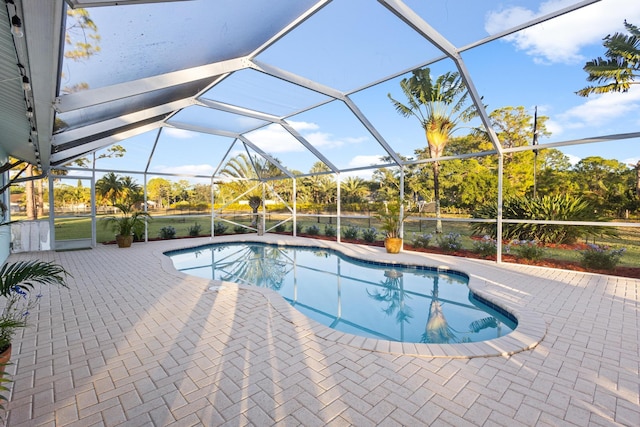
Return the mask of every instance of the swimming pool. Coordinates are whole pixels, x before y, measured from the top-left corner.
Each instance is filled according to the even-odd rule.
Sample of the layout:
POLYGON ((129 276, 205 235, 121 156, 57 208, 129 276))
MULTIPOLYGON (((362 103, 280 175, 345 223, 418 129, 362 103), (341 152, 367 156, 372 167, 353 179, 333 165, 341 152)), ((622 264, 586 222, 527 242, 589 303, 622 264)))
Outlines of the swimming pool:
POLYGON ((273 245, 261 243, 225 243, 167 252, 177 270, 199 277, 273 289, 300 312, 313 319, 336 330, 362 336, 393 341, 419 343, 457 343, 485 341, 503 336, 515 329, 516 323, 513 317, 488 306, 470 292, 467 286, 468 277, 462 273, 438 271, 429 267, 366 262, 345 256, 330 249, 273 245))

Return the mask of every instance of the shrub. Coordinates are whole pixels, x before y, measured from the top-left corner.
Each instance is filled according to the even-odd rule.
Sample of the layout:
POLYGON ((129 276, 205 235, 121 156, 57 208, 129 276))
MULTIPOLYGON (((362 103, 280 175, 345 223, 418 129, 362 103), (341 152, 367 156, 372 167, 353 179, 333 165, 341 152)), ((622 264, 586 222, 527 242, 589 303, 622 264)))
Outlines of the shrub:
POLYGON ((176 229, 172 226, 165 226, 160 229, 159 233, 159 237, 162 239, 171 239, 175 238, 176 233, 176 229))
POLYGON ((308 227, 307 226, 306 232, 307 234, 312 235, 318 235, 320 234, 320 230, 318 226, 316 225, 312 225, 308 227))
MULTIPOLYGON (((296 234, 300 234, 302 231, 302 224, 300 222, 296 222, 296 234)), ((292 227, 293 229, 293 224, 292 227)))
POLYGON ((614 249, 604 245, 602 246, 595 244, 590 244, 587 249, 581 252, 582 259, 580 264, 587 268, 606 270, 613 270, 619 262, 626 248, 614 249))
MULTIPOLYGON (((605 221, 606 219, 595 214, 592 206, 585 200, 564 194, 563 195, 545 196, 540 198, 512 197, 506 198, 503 203, 503 218, 508 219, 571 221, 605 221)), ((525 240, 535 240, 545 243, 574 243, 580 236, 595 235, 616 235, 616 230, 610 227, 596 226, 582 226, 540 223, 521 223, 517 224, 504 224, 502 237, 506 239, 525 240)), ((475 223, 471 226, 475 234, 486 234, 496 239, 497 227, 495 222, 490 223, 475 223)), ((474 217, 497 219, 497 204, 491 203, 479 207, 474 213, 474 217)))
POLYGON ((439 235, 437 238, 437 242, 438 246, 446 252, 452 252, 462 249, 462 243, 459 237, 461 237, 459 233, 450 233, 446 235, 439 235))
POLYGON ((545 255, 545 251, 544 247, 540 246, 535 240, 527 241, 529 240, 516 240, 511 242, 507 249, 508 253, 509 252, 513 251, 517 257, 530 260, 537 260, 541 259, 545 255))
POLYGON ((371 243, 375 242, 377 237, 378 231, 373 227, 370 228, 367 228, 362 230, 362 237, 366 242, 371 243))
POLYGON ((215 236, 216 235, 221 235, 225 233, 228 227, 227 226, 227 225, 221 222, 214 222, 214 228, 213 228, 215 236))
POLYGON ((433 236, 432 234, 419 234, 413 233, 412 236, 411 243, 414 247, 419 248, 426 248, 429 246, 433 236))
POLYGON ((497 252, 497 241, 486 234, 481 240, 475 241, 473 243, 473 251, 479 254, 484 258, 495 255, 497 252))
POLYGON ((195 224, 189 227, 188 232, 189 236, 195 237, 200 235, 200 233, 202 229, 201 225, 197 223, 195 223, 195 224))
POLYGON ((354 240, 358 238, 359 232, 359 228, 355 226, 348 226, 343 230, 343 234, 342 234, 345 239, 350 239, 354 240))
POLYGON ((329 224, 327 224, 326 223, 324 232, 325 236, 330 237, 335 237, 336 235, 336 228, 333 226, 329 224))
POLYGON ((172 208, 183 211, 191 208, 191 206, 190 202, 182 200, 183 201, 179 201, 171 205, 172 208))
POLYGON ((275 226, 275 231, 278 232, 284 232, 286 229, 286 225, 284 223, 280 223, 275 226))
POLYGON ((240 225, 235 225, 233 228, 234 233, 239 234, 243 234, 247 232, 247 228, 240 225))

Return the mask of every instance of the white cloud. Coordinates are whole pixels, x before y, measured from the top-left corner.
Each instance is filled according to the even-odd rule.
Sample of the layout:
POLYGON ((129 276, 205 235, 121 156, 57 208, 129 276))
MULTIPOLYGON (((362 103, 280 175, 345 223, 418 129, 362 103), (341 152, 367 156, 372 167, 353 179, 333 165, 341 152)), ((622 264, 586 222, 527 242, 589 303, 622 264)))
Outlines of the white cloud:
POLYGON ((593 96, 585 100, 585 102, 556 116, 557 123, 561 123, 559 130, 575 128, 592 127, 600 127, 613 123, 621 117, 630 117, 633 113, 637 117, 640 112, 640 87, 633 86, 627 93, 609 93, 593 96))
POLYGON ((271 154, 287 152, 296 152, 303 151, 303 147, 295 138, 279 125, 274 124, 253 132, 247 135, 247 138, 257 146, 266 152, 271 154))
MULTIPOLYGON (((247 134, 247 138, 253 143, 269 154, 289 152, 300 152, 305 150, 304 146, 300 144, 297 140, 282 127, 274 124, 253 132, 247 134)), ((288 123, 316 148, 335 148, 340 147, 346 144, 356 144, 366 141, 367 137, 354 137, 336 138, 333 134, 325 132, 319 131, 320 127, 316 124, 311 122, 297 122, 293 121, 288 123)))
POLYGON ((346 137, 342 139, 336 137, 332 134, 324 132, 314 132, 306 134, 302 134, 314 147, 319 148, 335 148, 340 147, 346 144, 358 144, 363 142, 368 139, 365 137, 346 137))
POLYGON ((309 122, 292 121, 288 121, 288 124, 292 127, 298 132, 302 132, 310 130, 316 130, 320 128, 317 124, 309 122))
POLYGON ((212 175, 214 171, 214 166, 207 164, 201 164, 199 165, 191 165, 169 166, 159 166, 153 169, 155 171, 165 173, 174 174, 197 175, 212 175))
MULTIPOLYGON (((381 163, 381 155, 357 155, 351 159, 348 163, 347 168, 353 168, 364 167, 379 164, 381 163)), ((359 177, 363 179, 368 180, 372 179, 372 176, 375 169, 367 169, 365 170, 353 171, 340 174, 343 180, 349 177, 359 177)))
POLYGON ((381 155, 357 155, 350 160, 348 164, 349 169, 350 168, 362 167, 369 166, 379 164, 381 163, 381 155))
POLYGON ((193 133, 195 132, 175 128, 167 127, 163 129, 163 134, 166 134, 168 136, 180 139, 187 139, 196 137, 201 134, 197 133, 193 133))
MULTIPOLYGON (((586 60, 579 52, 583 47, 593 44, 601 45, 603 37, 614 32, 626 32, 622 24, 625 19, 637 25, 640 21, 640 2, 625 0, 604 0, 519 32, 504 38, 513 43, 519 49, 534 57, 534 61, 541 62, 576 64, 586 60)), ((576 0, 551 0, 541 4, 538 10, 532 10, 519 7, 508 8, 491 12, 485 17, 485 31, 494 34, 530 20, 576 3, 576 0)))
POLYGON ((569 154, 565 154, 568 158, 569 161, 572 166, 574 166, 579 163, 582 159, 583 158, 573 155, 569 154))

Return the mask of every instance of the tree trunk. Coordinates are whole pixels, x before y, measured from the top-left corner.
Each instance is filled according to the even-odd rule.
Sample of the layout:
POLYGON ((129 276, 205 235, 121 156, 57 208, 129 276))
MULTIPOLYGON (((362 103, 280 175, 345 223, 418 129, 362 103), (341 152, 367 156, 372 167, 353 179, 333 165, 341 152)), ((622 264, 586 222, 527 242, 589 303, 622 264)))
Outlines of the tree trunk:
POLYGON ((639 160, 635 168, 636 170, 636 194, 640 199, 640 162, 639 160))
MULTIPOLYGON (((35 200, 34 193, 34 182, 31 180, 27 180, 25 183, 26 210, 27 220, 37 220, 37 213, 35 200)), ((25 171, 25 177, 28 178, 33 176, 33 165, 28 165, 25 171)))
POLYGON ((44 197, 43 180, 39 179, 35 184, 36 194, 35 201, 36 199, 36 215, 39 219, 45 216, 44 207, 44 197))
POLYGON ((439 177, 439 162, 437 161, 433 163, 434 187, 435 208, 436 224, 436 233, 441 235, 442 231, 442 225, 440 207, 439 177))

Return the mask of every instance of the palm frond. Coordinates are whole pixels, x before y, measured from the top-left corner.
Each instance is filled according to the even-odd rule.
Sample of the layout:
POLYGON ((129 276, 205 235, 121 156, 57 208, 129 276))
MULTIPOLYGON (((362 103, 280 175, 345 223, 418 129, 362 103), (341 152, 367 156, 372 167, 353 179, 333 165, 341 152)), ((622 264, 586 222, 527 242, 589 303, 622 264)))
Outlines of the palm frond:
POLYGON ((62 266, 49 262, 33 260, 31 261, 20 261, 3 265, 0 271, 0 295, 7 296, 15 287, 27 291, 33 289, 35 284, 48 285, 57 285, 67 287, 65 279, 69 274, 62 266))

